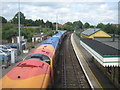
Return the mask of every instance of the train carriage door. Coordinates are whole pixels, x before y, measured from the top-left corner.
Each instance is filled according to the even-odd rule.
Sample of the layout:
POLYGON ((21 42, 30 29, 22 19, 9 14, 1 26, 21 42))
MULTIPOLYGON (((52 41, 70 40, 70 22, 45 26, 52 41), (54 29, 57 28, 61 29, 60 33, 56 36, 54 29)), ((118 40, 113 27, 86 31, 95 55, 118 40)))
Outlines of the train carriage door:
POLYGON ((51 73, 52 79, 54 75, 52 74, 54 74, 53 69, 53 61, 50 57, 50 61, 51 73))

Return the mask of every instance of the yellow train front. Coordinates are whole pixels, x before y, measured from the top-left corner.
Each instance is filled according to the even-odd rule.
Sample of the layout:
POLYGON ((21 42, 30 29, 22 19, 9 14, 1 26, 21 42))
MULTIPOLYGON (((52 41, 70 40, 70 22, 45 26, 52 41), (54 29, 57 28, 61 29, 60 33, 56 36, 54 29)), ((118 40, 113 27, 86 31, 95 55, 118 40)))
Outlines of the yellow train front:
POLYGON ((2 78, 2 88, 10 88, 8 89, 15 88, 47 88, 50 84, 50 68, 49 64, 47 64, 44 62, 36 60, 30 59, 31 60, 26 60, 21 62, 18 64, 9 72, 2 78))
POLYGON ((43 43, 36 49, 27 56, 24 60, 24 61, 19 62, 15 67, 4 76, 2 77, 0 81, 1 87, 1 88, 5 89, 3 88, 10 88, 8 89, 17 88, 47 88, 51 87, 53 80, 55 58, 56 52, 57 54, 57 48, 58 50, 59 46, 61 43, 66 31, 62 31, 58 33, 52 37, 47 40, 43 43))

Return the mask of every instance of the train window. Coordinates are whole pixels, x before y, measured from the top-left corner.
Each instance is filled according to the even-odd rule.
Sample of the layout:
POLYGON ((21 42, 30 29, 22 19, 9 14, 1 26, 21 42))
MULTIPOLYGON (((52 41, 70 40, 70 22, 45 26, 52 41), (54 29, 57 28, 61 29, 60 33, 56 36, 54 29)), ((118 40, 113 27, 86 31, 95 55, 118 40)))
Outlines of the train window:
POLYGON ((31 58, 35 58, 39 59, 43 61, 43 56, 42 58, 41 54, 33 54, 32 53, 31 58))
POLYGON ((50 60, 48 56, 42 54, 36 53, 37 54, 33 54, 25 58, 25 60, 31 59, 35 59, 43 61, 49 64, 50 64, 50 60))
POLYGON ((43 60, 47 63, 50 64, 50 60, 48 59, 49 60, 43 60))

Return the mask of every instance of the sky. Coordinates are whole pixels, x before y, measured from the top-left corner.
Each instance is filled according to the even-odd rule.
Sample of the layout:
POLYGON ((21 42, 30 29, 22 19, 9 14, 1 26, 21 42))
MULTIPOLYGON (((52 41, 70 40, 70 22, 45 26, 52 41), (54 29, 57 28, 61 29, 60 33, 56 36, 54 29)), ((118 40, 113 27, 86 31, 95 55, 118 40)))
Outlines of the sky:
MULTIPOLYGON (((50 20, 48 21, 56 22, 56 16, 58 19, 58 23, 62 23, 63 24, 69 21, 72 22, 80 20, 81 21, 84 23, 87 22, 93 25, 97 25, 99 23, 103 23, 105 24, 110 23, 117 24, 118 22, 118 1, 120 0, 88 0, 90 1, 84 0, 63 0, 59 1, 53 0, 20 0, 20 10, 25 15, 26 19, 31 19, 35 20, 38 19, 42 19, 45 21, 50 20)), ((8 20, 12 19, 14 16, 18 11, 18 2, 19 0, 3 0, 0 2, 0 6, 2 6, 0 9, 0 16, 2 16, 4 17, 8 20)))

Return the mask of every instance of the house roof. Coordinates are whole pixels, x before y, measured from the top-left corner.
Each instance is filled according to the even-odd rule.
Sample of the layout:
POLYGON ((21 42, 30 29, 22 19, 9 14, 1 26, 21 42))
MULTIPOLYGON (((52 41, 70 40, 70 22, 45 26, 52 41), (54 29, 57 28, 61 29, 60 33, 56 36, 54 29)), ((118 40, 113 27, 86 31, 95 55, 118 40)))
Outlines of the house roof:
POLYGON ((102 29, 99 28, 90 28, 86 30, 81 33, 87 35, 89 36, 99 31, 100 30, 102 29))
POLYGON ((107 57, 105 56, 110 57, 119 57, 120 55, 120 50, 114 48, 100 42, 95 40, 89 39, 81 39, 82 41, 94 50, 104 57, 107 57))

